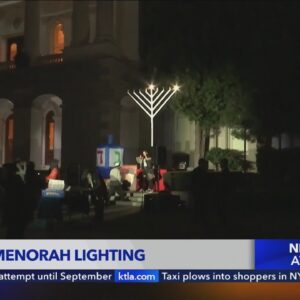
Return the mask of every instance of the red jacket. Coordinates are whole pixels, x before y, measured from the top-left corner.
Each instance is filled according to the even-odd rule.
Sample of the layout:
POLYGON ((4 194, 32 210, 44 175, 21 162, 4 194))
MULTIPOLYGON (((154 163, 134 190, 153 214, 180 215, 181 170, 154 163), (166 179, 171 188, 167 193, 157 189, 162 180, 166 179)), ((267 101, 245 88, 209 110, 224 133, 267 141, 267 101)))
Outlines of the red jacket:
POLYGON ((49 182, 50 179, 59 179, 60 175, 59 173, 59 169, 55 167, 55 168, 52 169, 50 173, 46 178, 46 182, 49 182))

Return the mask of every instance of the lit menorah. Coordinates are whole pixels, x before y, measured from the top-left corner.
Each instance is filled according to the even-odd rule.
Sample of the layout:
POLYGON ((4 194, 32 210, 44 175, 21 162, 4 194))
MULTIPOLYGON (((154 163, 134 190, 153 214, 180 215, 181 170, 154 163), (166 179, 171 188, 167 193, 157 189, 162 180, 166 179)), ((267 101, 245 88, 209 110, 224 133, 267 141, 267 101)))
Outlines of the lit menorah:
POLYGON ((151 148, 154 144, 154 118, 158 113, 171 98, 180 88, 176 83, 173 87, 169 87, 166 91, 163 89, 160 91, 152 82, 143 93, 140 89, 137 94, 134 90, 131 94, 128 90, 128 94, 140 107, 149 117, 151 122, 151 148))

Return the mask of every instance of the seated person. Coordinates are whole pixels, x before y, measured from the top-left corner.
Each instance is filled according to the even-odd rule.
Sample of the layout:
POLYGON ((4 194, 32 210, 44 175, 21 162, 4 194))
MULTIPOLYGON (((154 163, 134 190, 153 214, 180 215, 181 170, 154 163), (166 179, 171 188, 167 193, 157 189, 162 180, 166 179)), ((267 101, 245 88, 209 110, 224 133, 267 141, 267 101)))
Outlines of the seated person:
POLYGON ((111 169, 110 174, 109 191, 109 195, 108 199, 109 199, 117 193, 122 201, 124 200, 124 191, 122 187, 122 183, 120 169, 120 162, 116 162, 113 168, 111 169))
POLYGON ((46 178, 46 182, 49 183, 49 180, 52 179, 58 179, 60 178, 60 174, 58 165, 58 161, 59 160, 55 159, 50 163, 50 167, 49 174, 46 178))

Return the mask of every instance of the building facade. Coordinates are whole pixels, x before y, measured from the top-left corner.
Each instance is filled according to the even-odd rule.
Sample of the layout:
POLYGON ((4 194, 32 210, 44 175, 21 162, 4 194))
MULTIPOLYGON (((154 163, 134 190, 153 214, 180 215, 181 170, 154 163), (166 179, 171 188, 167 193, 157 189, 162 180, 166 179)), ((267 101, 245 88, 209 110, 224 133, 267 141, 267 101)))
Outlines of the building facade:
POLYGON ((73 161, 89 167, 95 166, 95 153, 98 143, 106 143, 108 134, 114 135, 114 141, 128 147, 126 159, 130 160, 140 147, 140 127, 140 112, 126 97, 127 89, 136 85, 140 79, 138 45, 139 32, 138 21, 138 2, 132 1, 0 1, 0 80, 1 84, 0 99, 1 128, 0 135, 0 164, 19 158, 33 160, 38 169, 46 169, 53 158, 58 158, 65 166, 73 161))
MULTIPOLYGON (((127 95, 127 90, 142 87, 146 84, 140 71, 139 52, 139 1, 0 1, 0 118, 1 122, 0 135, 0 164, 20 158, 34 161, 37 169, 47 169, 51 160, 56 158, 65 166, 71 163, 78 163, 85 167, 94 167, 96 159, 96 148, 98 144, 106 143, 108 135, 113 135, 115 143, 124 146, 124 163, 135 163, 135 158, 141 149, 150 147, 150 123, 147 117, 127 95)), ((157 117, 155 125, 155 133, 156 145, 165 147, 167 160, 170 163, 173 152, 184 152, 190 155, 190 165, 195 166, 199 157, 200 141, 199 126, 174 112, 168 105, 157 117)), ((219 138, 219 145, 223 148, 241 148, 241 143, 233 139, 228 129, 223 129, 219 138)), ((247 149, 250 160, 254 159, 254 146, 249 144, 247 149)))

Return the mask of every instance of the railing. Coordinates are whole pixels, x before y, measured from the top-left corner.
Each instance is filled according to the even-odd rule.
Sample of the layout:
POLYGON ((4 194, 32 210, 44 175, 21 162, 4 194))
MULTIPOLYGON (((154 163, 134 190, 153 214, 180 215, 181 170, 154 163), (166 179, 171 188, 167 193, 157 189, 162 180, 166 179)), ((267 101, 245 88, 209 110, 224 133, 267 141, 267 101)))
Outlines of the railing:
POLYGON ((40 56, 37 61, 36 65, 42 65, 55 64, 59 64, 63 63, 63 55, 61 54, 54 54, 52 55, 48 55, 40 56))
POLYGON ((16 67, 15 62, 13 61, 8 61, 0 63, 0 71, 10 70, 14 70, 16 67))
MULTIPOLYGON (((41 65, 58 64, 64 63, 63 62, 63 55, 61 54, 55 54, 53 55, 46 55, 38 57, 37 61, 32 65, 38 66, 41 65)), ((0 63, 0 72, 3 71, 11 71, 16 69, 16 65, 14 61, 5 61, 7 62, 0 63)))

